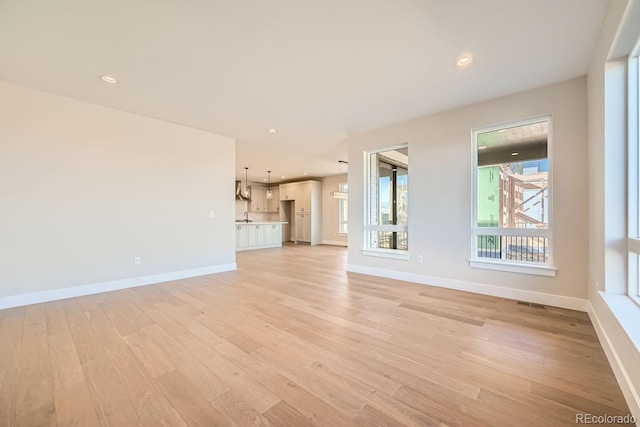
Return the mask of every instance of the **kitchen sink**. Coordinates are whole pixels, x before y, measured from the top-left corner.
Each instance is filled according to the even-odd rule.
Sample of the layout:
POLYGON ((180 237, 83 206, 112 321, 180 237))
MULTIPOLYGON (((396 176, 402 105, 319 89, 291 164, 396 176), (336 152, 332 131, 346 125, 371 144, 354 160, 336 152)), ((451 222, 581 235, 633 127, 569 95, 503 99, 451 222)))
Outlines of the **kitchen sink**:
POLYGON ((240 220, 236 219, 235 222, 238 223, 249 223, 254 221, 252 220, 243 220, 245 219, 240 220))

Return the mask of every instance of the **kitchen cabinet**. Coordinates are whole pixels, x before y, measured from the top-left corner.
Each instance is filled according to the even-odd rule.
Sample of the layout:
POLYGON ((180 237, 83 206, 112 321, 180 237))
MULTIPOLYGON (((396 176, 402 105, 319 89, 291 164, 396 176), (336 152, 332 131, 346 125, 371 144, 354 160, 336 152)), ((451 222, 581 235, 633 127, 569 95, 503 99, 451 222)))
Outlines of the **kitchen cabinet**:
POLYGON ((261 247, 265 245, 265 233, 266 227, 262 224, 250 224, 246 226, 247 230, 247 235, 248 247, 261 247))
MULTIPOLYGON (((298 183, 296 190, 295 208, 296 212, 312 212, 312 197, 314 194, 314 188, 312 188, 312 181, 298 183)), ((321 190, 320 188, 317 193, 320 194, 321 190)))
POLYGON ((291 229, 285 233, 285 238, 294 241, 307 242, 313 245, 322 243, 322 209, 321 205, 322 199, 322 185, 319 181, 310 180, 285 184, 280 185, 280 198, 283 210, 280 215, 281 220, 291 222, 291 229))
MULTIPOLYGON (((267 212, 272 213, 278 213, 280 210, 280 194, 279 189, 277 186, 271 188, 272 193, 272 197, 271 199, 267 199, 267 212)), ((266 198, 266 194, 265 192, 265 196, 266 198)))
POLYGON ((282 242, 282 224, 270 224, 266 225, 267 229, 266 231, 267 241, 267 245, 281 246, 282 242))
POLYGON ((236 249, 239 250, 245 249, 248 245, 248 228, 242 225, 236 225, 236 249))
POLYGON ((308 181, 304 181, 285 184, 281 184, 279 187, 280 201, 295 201, 295 211, 300 212, 320 212, 321 198, 321 182, 310 180, 308 181))
POLYGON ((298 183, 289 183, 287 184, 281 184, 279 187, 279 195, 281 201, 287 201, 296 199, 297 193, 298 183))
POLYGON ((306 213, 298 212, 295 216, 295 220, 296 232, 295 237, 297 242, 304 242, 311 243, 311 235, 312 221, 311 213, 306 213))
POLYGON ((251 192, 251 199, 249 209, 252 212, 267 212, 266 193, 266 189, 258 187, 252 187, 251 192))
POLYGON ((251 193, 251 201, 249 207, 250 212, 278 213, 280 208, 279 199, 279 191, 277 187, 272 187, 272 198, 267 200, 267 188, 253 186, 251 193))
POLYGON ((236 251, 266 248, 274 247, 278 247, 282 245, 282 222, 260 222, 258 223, 242 223, 236 224, 236 251))

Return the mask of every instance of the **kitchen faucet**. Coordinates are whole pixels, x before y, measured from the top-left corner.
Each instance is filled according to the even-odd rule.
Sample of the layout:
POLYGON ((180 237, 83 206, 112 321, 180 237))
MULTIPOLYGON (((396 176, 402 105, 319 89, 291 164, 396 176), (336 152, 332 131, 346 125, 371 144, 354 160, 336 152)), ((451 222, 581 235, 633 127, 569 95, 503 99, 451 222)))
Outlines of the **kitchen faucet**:
POLYGON ((244 214, 244 220, 245 222, 249 222, 248 213, 248 211, 245 211, 244 214))

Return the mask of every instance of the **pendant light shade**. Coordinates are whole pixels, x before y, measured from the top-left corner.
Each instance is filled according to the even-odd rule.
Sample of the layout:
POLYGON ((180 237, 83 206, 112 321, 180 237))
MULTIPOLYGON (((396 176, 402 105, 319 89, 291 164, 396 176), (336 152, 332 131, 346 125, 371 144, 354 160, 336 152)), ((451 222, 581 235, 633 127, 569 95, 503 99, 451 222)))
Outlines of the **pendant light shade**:
POLYGON ((273 195, 272 194, 271 188, 270 185, 270 181, 271 171, 268 171, 268 188, 266 193, 266 197, 267 199, 271 199, 273 195))
POLYGON ((244 193, 245 197, 247 197, 249 196, 248 179, 248 167, 245 167, 245 184, 244 193))

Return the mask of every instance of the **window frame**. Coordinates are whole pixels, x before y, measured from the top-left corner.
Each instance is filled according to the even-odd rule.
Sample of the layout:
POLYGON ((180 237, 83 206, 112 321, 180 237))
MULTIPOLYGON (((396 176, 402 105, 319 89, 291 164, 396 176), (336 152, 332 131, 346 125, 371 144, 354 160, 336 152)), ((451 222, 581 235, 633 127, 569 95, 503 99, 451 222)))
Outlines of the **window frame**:
POLYGON ((553 222, 554 224, 553 200, 553 117, 550 113, 520 120, 507 122, 494 125, 475 128, 471 130, 471 162, 472 166, 471 181, 471 240, 469 265, 473 268, 555 277, 557 270, 555 266, 554 257, 553 222), (547 126, 548 198, 546 211, 548 217, 546 229, 511 228, 490 227, 478 227, 478 135, 482 133, 498 131, 502 129, 515 127, 538 123, 546 120, 547 126), (548 260, 544 263, 526 262, 513 260, 492 258, 480 258, 477 254, 477 238, 484 235, 499 236, 544 237, 548 239, 548 260))
MULTIPOLYGON (((371 202, 371 186, 372 188, 371 175, 372 170, 371 159, 371 155, 404 148, 409 148, 408 142, 389 146, 383 148, 363 151, 365 193, 363 215, 364 213, 363 230, 363 239, 361 253, 367 256, 372 256, 410 261, 410 254, 409 250, 399 249, 393 249, 370 247, 370 231, 391 231, 406 232, 409 236, 409 225, 391 225, 371 224, 372 211, 371 202)), ((409 160, 407 160, 407 182, 409 182, 409 160)))
MULTIPOLYGON (((348 198, 338 198, 338 236, 348 236, 348 198), (347 215, 345 215, 345 207, 347 212, 347 215)), ((348 194, 348 182, 338 184, 338 190, 340 193, 344 193, 348 194)))
POLYGON ((627 248, 628 254, 627 277, 627 284, 626 288, 627 294, 634 302, 640 306, 640 61, 639 57, 640 51, 640 40, 627 59, 627 122, 628 126, 627 155, 627 204, 628 208, 627 231, 627 248))

